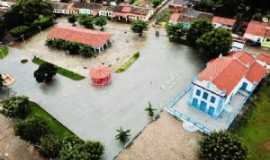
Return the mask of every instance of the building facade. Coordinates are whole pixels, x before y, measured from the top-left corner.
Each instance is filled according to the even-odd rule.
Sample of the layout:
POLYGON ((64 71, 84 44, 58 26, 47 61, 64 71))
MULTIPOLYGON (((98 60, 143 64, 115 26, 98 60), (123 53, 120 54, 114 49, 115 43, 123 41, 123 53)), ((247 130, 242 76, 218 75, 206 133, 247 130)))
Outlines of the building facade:
POLYGON ((209 62, 208 62, 207 66, 203 71, 199 73, 198 77, 194 81, 193 79, 190 95, 189 101, 188 102, 190 106, 200 111, 205 113, 214 118, 220 117, 219 116, 230 103, 233 96, 240 92, 244 92, 248 94, 252 93, 255 88, 266 75, 267 71, 266 67, 260 64, 257 59, 250 54, 242 51, 240 51, 224 57, 220 57, 209 62))

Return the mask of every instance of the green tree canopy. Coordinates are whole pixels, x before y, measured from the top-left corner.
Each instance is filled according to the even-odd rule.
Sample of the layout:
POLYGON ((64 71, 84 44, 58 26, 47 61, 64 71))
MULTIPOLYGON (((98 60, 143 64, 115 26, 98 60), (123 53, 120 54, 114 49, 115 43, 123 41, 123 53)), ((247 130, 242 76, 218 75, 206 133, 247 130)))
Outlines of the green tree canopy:
POLYGON ((63 144, 62 148, 60 152, 60 160, 100 160, 104 152, 104 148, 102 144, 99 142, 87 141, 85 142, 81 140, 77 137, 73 136, 69 137, 68 137, 63 140, 63 144))
POLYGON ((30 110, 29 103, 29 99, 26 97, 22 96, 18 96, 16 97, 12 97, 2 102, 3 106, 2 113, 7 116, 13 118, 21 118, 23 119, 29 114, 30 110))
POLYGON ((169 40, 175 42, 181 42, 182 39, 185 34, 186 30, 184 28, 183 24, 179 23, 177 24, 171 24, 167 25, 166 29, 167 31, 168 37, 169 35, 169 40))
POLYGON ((117 128, 117 135, 115 136, 116 140, 118 140, 123 144, 125 144, 128 140, 130 136, 130 130, 124 130, 121 126, 118 130, 117 128))
POLYGON ((102 27, 101 28, 102 31, 103 29, 103 28, 107 23, 107 18, 103 16, 98 16, 100 17, 95 18, 95 25, 102 27))
POLYGON ((202 50, 208 60, 209 59, 214 58, 221 54, 225 54, 231 49, 232 41, 232 37, 231 32, 225 29, 220 28, 204 34, 195 42, 197 43, 199 48, 202 49, 202 50))
POLYGON ((46 83, 51 81, 54 76, 56 75, 57 69, 53 64, 48 63, 44 63, 40 65, 38 69, 34 72, 34 77, 35 77, 37 82, 39 83, 46 82, 46 83))
POLYGON ((46 0, 17 0, 15 5, 13 5, 9 11, 4 15, 4 19, 6 24, 9 29, 17 26, 24 25, 28 25, 32 23, 33 21, 37 19, 41 16, 46 16, 51 17, 53 14, 53 8, 50 2, 46 0))
POLYGON ((222 132, 218 132, 220 133, 213 133, 210 135, 205 137, 200 143, 200 158, 203 160, 246 160, 247 158, 247 150, 245 146, 239 141, 239 139, 228 133, 222 132))
POLYGON ((209 21, 205 20, 197 20, 193 22, 192 21, 191 26, 187 34, 187 40, 190 44, 195 45, 197 39, 201 37, 204 34, 213 30, 213 26, 212 25, 209 21))
POLYGON ((25 119, 27 120, 17 122, 15 126, 15 134, 23 139, 32 143, 33 144, 37 144, 40 142, 40 138, 45 135, 49 133, 49 129, 46 122, 42 119, 38 117, 31 117, 33 118, 25 119))
POLYGON ((141 36, 142 36, 144 30, 147 30, 148 24, 146 22, 139 20, 135 21, 132 23, 131 29, 134 33, 138 33, 140 37, 141 36))
POLYGON ((62 140, 59 138, 51 134, 45 136, 40 139, 40 149, 39 151, 41 155, 47 158, 57 158, 61 149, 62 145, 62 140))
POLYGON ((87 15, 80 15, 79 14, 78 19, 79 24, 80 24, 87 28, 92 29, 94 28, 94 17, 87 15))

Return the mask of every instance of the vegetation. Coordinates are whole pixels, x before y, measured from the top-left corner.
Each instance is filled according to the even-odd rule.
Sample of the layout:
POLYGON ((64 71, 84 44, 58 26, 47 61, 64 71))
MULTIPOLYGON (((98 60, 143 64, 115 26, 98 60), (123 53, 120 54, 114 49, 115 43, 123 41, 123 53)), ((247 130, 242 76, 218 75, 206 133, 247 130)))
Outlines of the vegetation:
POLYGON ((196 43, 197 39, 198 39, 204 34, 209 32, 213 30, 213 26, 212 25, 209 21, 203 20, 197 20, 193 22, 192 21, 191 26, 187 33, 187 41, 192 45, 196 45, 196 43))
POLYGON ((15 126, 15 134, 23 139, 32 143, 33 144, 39 144, 40 140, 41 137, 49 133, 49 129, 45 121, 42 119, 38 117, 31 117, 33 118, 25 119, 27 120, 17 122, 15 126))
POLYGON ((132 57, 126 62, 116 70, 116 73, 120 73, 125 71, 139 58, 140 54, 141 53, 137 52, 135 53, 134 53, 132 57))
POLYGON ((138 33, 140 37, 143 35, 143 31, 147 30, 148 24, 146 22, 139 20, 135 21, 132 23, 131 29, 134 33, 138 33))
POLYGON ((58 39, 49 39, 51 40, 47 40, 46 45, 52 48, 54 48, 64 50, 71 54, 76 55, 74 54, 79 54, 84 57, 91 57, 95 56, 95 53, 93 48, 89 46, 82 44, 74 42, 67 41, 58 39))
POLYGON ((98 16, 100 17, 96 17, 94 21, 95 25, 99 26, 100 28, 101 26, 101 30, 104 30, 104 27, 107 23, 107 18, 103 16, 98 16))
POLYGON ((76 16, 74 15, 72 15, 68 17, 68 22, 72 24, 74 24, 76 21, 76 16))
POLYGON ((203 52, 207 58, 211 59, 212 58, 216 58, 218 55, 227 53, 231 48, 232 42, 232 37, 231 32, 225 29, 220 28, 204 34, 195 42, 197 43, 199 48, 203 50, 203 52))
POLYGON ((45 136, 40 139, 40 149, 39 151, 42 156, 46 158, 57 158, 59 156, 59 152, 60 152, 62 146, 62 142, 60 138, 52 134, 50 134, 45 136))
POLYGON ((251 100, 246 108, 251 108, 251 110, 249 110, 248 114, 243 115, 244 121, 242 118, 242 122, 231 132, 235 134, 241 138, 247 146, 249 153, 249 159, 252 160, 262 160, 270 159, 269 145, 270 143, 269 139, 270 131, 270 119, 268 118, 270 115, 270 101, 269 97, 270 89, 270 77, 268 76, 261 84, 257 91, 256 92, 251 98, 251 100))
MULTIPOLYGON (((76 73, 61 67, 55 65, 55 66, 57 69, 57 73, 61 75, 71 79, 74 80, 81 80, 85 78, 85 77, 76 73)), ((45 63, 49 63, 37 57, 34 57, 32 61, 34 63, 40 65, 45 63)))
POLYGON ((4 38, 5 32, 6 30, 6 26, 4 21, 0 19, 0 40, 4 38))
POLYGON ((11 35, 15 37, 15 38, 19 38, 22 36, 29 36, 35 33, 41 29, 43 29, 53 24, 53 9, 51 4, 46 0, 18 0, 15 5, 12 6, 10 10, 6 13, 4 15, 4 23, 7 25, 5 26, 7 30, 10 30, 11 35))
POLYGON ((2 101, 2 111, 1 111, 5 116, 13 118, 19 118, 23 119, 27 117, 30 112, 29 104, 30 102, 28 98, 23 96, 20 96, 16 97, 12 97, 6 100, 2 101))
POLYGON ((247 151, 245 146, 241 143, 239 139, 232 135, 228 133, 222 132, 218 132, 220 133, 213 133, 210 135, 205 137, 200 143, 200 158, 203 160, 233 160, 231 159, 238 160, 246 160, 247 158, 247 151))
POLYGON ((62 160, 100 160, 104 152, 104 148, 102 144, 98 142, 88 141, 85 142, 81 140, 74 136, 70 137, 66 137, 63 141, 63 145, 61 150, 60 153, 59 159, 62 160))
POLYGON ((195 8, 206 11, 214 12, 215 16, 216 15, 227 17, 236 17, 240 20, 242 21, 247 20, 247 21, 256 16, 254 15, 260 15, 260 21, 262 17, 262 15, 269 15, 270 11, 270 1, 268 0, 258 0, 254 1, 250 0, 201 0, 199 4, 200 5, 195 6, 195 8))
POLYGON ((151 1, 154 8, 155 8, 163 2, 163 0, 153 0, 151 1))
POLYGON ((177 42, 183 42, 186 31, 184 28, 183 24, 179 23, 174 25, 172 24, 170 24, 166 26, 167 33, 170 41, 177 42))
POLYGON ((156 15, 156 22, 154 23, 159 24, 163 22, 168 23, 170 18, 170 14, 171 16, 169 9, 163 9, 160 13, 156 15))
POLYGON ((94 29, 94 17, 87 15, 81 15, 77 17, 77 19, 80 25, 82 25, 87 28, 92 29, 94 29))
POLYGON ((115 136, 116 140, 120 141, 123 145, 124 144, 129 140, 130 134, 130 130, 124 130, 121 126, 118 130, 117 128, 117 135, 115 136))
POLYGON ((0 46, 0 59, 4 59, 8 54, 9 51, 7 46, 0 46))
POLYGON ((0 91, 4 85, 3 82, 4 84, 4 78, 3 80, 1 73, 0 76, 0 91))
POLYGON ((145 110, 147 112, 148 112, 149 117, 153 119, 155 113, 154 112, 158 109, 154 108, 153 107, 151 103, 152 102, 149 102, 148 105, 147 109, 146 107, 145 110))
POLYGON ((44 63, 40 65, 38 69, 34 72, 34 77, 35 77, 37 82, 39 83, 43 83, 43 82, 47 83, 52 81, 52 78, 56 75, 57 69, 53 64, 49 63, 44 63))

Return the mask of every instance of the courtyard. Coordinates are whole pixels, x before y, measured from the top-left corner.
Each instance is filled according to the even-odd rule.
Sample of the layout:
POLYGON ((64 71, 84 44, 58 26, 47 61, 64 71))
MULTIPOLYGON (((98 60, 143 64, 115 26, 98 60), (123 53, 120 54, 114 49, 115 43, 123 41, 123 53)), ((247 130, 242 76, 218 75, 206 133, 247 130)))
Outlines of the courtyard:
MULTIPOLYGON (((105 159, 111 159, 117 155, 123 148, 115 139, 116 130, 121 126, 126 129, 131 129, 132 138, 140 132, 149 122, 148 117, 144 109, 149 101, 157 108, 161 109, 167 106, 170 101, 177 93, 185 88, 202 67, 203 62, 199 59, 191 48, 183 45, 170 43, 165 35, 163 30, 160 37, 155 37, 155 29, 151 28, 145 34, 145 38, 139 39, 137 35, 130 32, 128 25, 122 25, 123 29, 113 32, 114 33, 120 32, 131 37, 127 44, 125 39, 121 38, 125 46, 120 43, 119 50, 113 52, 114 46, 96 58, 88 59, 67 55, 62 52, 48 50, 44 44, 44 36, 42 37, 43 32, 35 36, 18 48, 10 48, 10 53, 5 60, 0 61, 3 73, 11 73, 16 79, 16 83, 12 87, 12 91, 18 95, 25 95, 42 106, 48 112, 60 122, 81 138, 85 140, 97 140, 102 142, 105 146, 105 159), (62 76, 57 75, 54 82, 50 85, 41 85, 36 83, 33 77, 33 72, 38 66, 30 62, 34 55, 36 55, 55 64, 87 76, 89 68, 103 62, 106 64, 115 62, 117 57, 122 55, 126 56, 136 51, 140 52, 140 58, 125 72, 118 74, 113 74, 112 84, 106 88, 96 88, 91 86, 88 78, 78 81, 74 81, 62 76), (29 63, 24 64, 19 63, 23 59, 28 59, 29 63), (125 45, 131 45, 135 45, 134 49, 125 45), (37 48, 44 46, 41 50, 37 48), (88 66, 88 70, 83 68, 88 66), (43 46, 36 47, 39 44, 43 46)), ((115 42, 116 47, 118 42, 115 42)))

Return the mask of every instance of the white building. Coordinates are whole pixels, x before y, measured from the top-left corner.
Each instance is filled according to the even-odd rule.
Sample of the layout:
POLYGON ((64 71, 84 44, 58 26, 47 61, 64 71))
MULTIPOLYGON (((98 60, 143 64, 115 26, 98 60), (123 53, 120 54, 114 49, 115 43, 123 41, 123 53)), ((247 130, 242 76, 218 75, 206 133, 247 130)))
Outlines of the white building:
POLYGON ((192 83, 192 89, 189 101, 190 106, 208 114, 210 116, 216 118, 221 114, 224 109, 230 102, 232 97, 239 92, 251 93, 265 76, 267 75, 267 70, 264 66, 257 62, 253 56, 248 53, 240 51, 231 55, 214 59, 207 63, 207 67, 201 72, 200 72, 198 76, 192 83))
POLYGON ((236 20, 234 19, 222 17, 214 16, 212 20, 212 23, 215 28, 222 28, 226 29, 231 30, 233 29, 236 23, 236 20))

